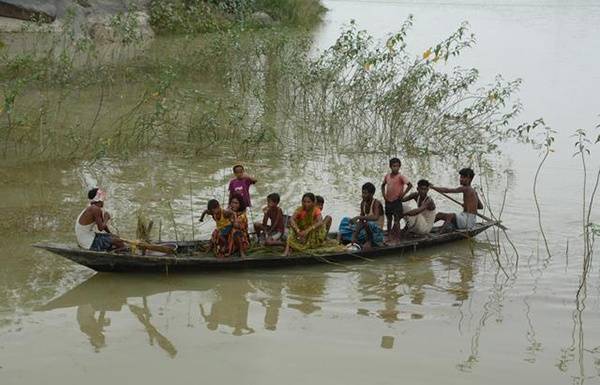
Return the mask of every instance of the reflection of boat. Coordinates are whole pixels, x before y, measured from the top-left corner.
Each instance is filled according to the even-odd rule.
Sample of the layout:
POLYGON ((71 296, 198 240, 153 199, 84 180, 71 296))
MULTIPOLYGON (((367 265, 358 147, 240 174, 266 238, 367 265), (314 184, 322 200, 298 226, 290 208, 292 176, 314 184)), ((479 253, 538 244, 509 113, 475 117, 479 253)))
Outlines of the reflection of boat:
POLYGON ((163 277, 153 280, 149 280, 139 277, 128 275, 97 274, 70 290, 61 296, 36 309, 40 311, 47 311, 62 308, 67 308, 79 306, 83 304, 90 304, 96 309, 107 311, 120 311, 127 302, 127 298, 141 298, 167 292, 182 291, 206 291, 211 289, 211 285, 204 280, 198 280, 191 276, 170 277, 163 277))
POLYGON ((286 257, 281 255, 267 256, 253 255, 243 259, 237 258, 226 258, 218 259, 206 253, 200 252, 206 248, 206 241, 198 241, 178 242, 178 254, 174 256, 164 255, 135 255, 126 253, 100 252, 82 249, 76 246, 48 243, 40 243, 33 245, 54 253, 97 271, 112 272, 160 272, 238 269, 260 267, 271 267, 313 264, 329 261, 355 260, 361 257, 374 258, 418 249, 466 239, 474 236, 497 224, 494 220, 477 224, 472 230, 462 230, 444 233, 435 230, 431 233, 420 237, 403 240, 393 245, 358 251, 349 251, 319 254, 299 254, 286 257))

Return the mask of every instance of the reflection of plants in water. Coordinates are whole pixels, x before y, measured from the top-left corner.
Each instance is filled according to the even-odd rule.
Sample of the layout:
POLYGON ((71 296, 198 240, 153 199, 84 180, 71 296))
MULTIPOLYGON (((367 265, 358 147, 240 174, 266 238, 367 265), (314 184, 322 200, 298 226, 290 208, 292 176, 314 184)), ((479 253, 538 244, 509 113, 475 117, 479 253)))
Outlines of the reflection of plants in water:
POLYGON ((591 148, 594 144, 600 143, 600 134, 595 140, 589 139, 588 134, 585 130, 579 129, 574 133, 576 150, 574 156, 580 158, 583 174, 582 205, 583 257, 583 264, 580 282, 575 299, 576 307, 572 314, 573 326, 570 346, 561 350, 561 356, 557 365, 560 371, 567 372, 571 362, 577 361, 578 376, 574 376, 574 382, 582 385, 587 378, 585 374, 585 364, 586 354, 591 355, 597 361, 598 348, 590 349, 585 348, 583 316, 587 294, 587 281, 594 249, 595 238, 600 232, 600 226, 591 222, 591 213, 600 182, 600 166, 597 172, 590 195, 587 195, 589 163, 592 155, 591 148))
POLYGON ((583 172, 582 205, 582 227, 584 248, 583 257, 583 270, 579 288, 577 294, 578 299, 583 288, 585 287, 593 253, 595 236, 599 227, 591 222, 591 214, 594 202, 600 183, 600 166, 598 169, 591 194, 587 198, 588 174, 588 163, 591 156, 591 146, 600 142, 600 134, 593 143, 588 137, 586 131, 579 129, 574 135, 576 139, 575 145, 576 149, 575 156, 580 158, 583 172))
POLYGON ((496 322, 502 322, 502 316, 504 293, 508 279, 500 280, 500 268, 498 268, 495 273, 493 286, 487 300, 482 307, 482 313, 474 332, 470 341, 470 355, 464 360, 456 365, 460 371, 469 372, 472 370, 479 361, 479 348, 481 335, 489 319, 495 315, 496 317, 496 322))

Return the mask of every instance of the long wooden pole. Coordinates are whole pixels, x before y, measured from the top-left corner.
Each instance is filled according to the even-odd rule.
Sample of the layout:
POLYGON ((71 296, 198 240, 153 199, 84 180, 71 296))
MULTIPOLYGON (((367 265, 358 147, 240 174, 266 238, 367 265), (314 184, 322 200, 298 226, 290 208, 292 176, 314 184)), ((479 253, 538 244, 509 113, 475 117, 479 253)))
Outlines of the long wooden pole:
MULTIPOLYGON (((496 222, 496 226, 497 226, 503 230, 508 230, 508 228, 501 224, 500 221, 497 221, 484 215, 477 212, 476 215, 481 218, 487 221, 489 221, 496 222)), ((459 205, 464 208, 463 203, 462 203, 448 195, 442 192, 438 191, 434 189, 434 191, 438 192, 441 195, 459 205)))

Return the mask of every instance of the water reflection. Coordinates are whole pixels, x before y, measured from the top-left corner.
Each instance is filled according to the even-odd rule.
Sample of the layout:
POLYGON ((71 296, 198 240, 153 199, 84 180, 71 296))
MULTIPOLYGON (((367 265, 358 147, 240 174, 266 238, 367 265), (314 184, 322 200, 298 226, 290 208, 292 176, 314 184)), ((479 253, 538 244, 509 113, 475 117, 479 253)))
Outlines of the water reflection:
MULTIPOLYGON (((357 297, 360 304, 356 314, 367 321, 391 326, 399 321, 424 319, 429 303, 444 304, 449 308, 468 297, 468 288, 472 287, 473 269, 469 257, 451 264, 449 256, 422 255, 412 259, 396 259, 348 265, 349 271, 339 275, 339 266, 325 266, 287 271, 257 272, 226 274, 161 277, 97 274, 73 289, 38 309, 44 311, 75 308, 75 316, 81 332, 85 334, 95 352, 100 352, 107 344, 107 334, 115 333, 133 319, 144 328, 150 346, 156 345, 171 357, 178 355, 176 328, 174 336, 171 328, 165 333, 164 319, 189 319, 187 327, 234 336, 246 336, 264 331, 273 332, 282 327, 281 321, 302 316, 310 320, 315 314, 336 316, 337 301, 357 297), (327 296, 342 292, 341 299, 333 300, 327 296), (162 303, 165 297, 170 304, 167 308, 162 303), (355 276, 356 280, 347 280, 348 274, 355 276), (185 310, 177 304, 189 303, 185 310), (158 317, 152 317, 158 311, 158 317)), ((377 343, 384 349, 393 349, 396 336, 385 333, 377 343)), ((355 304, 342 302, 342 309, 355 304)))
MULTIPOLYGON (((210 306, 210 311, 205 311, 204 306, 200 303, 200 313, 208 329, 213 331, 218 329, 220 325, 226 326, 232 329, 231 334, 238 336, 255 333, 254 329, 248 326, 248 314, 250 304, 246 296, 254 290, 252 288, 247 280, 241 280, 233 284, 226 283, 217 285, 214 289, 217 298, 210 306)), ((276 326, 277 320, 274 321, 276 326)))

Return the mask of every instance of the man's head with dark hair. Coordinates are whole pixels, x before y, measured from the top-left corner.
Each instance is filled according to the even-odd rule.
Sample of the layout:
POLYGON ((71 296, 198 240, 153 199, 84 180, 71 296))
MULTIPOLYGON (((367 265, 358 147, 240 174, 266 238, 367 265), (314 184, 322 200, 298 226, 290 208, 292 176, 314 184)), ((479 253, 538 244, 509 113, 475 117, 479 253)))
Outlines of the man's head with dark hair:
POLYGON ((422 187, 427 187, 429 188, 431 184, 430 183, 429 181, 425 179, 422 179, 418 181, 417 186, 419 187, 424 186, 422 187))
POLYGON ((395 157, 389 160, 389 165, 390 167, 395 164, 397 164, 401 166, 401 162, 399 158, 395 157))
POLYGON ((473 179, 475 175, 474 171, 470 168, 464 168, 459 171, 459 175, 467 177, 471 179, 473 179))
POLYGON ((87 195, 89 200, 92 200, 96 195, 98 191, 98 188, 93 188, 89 190, 87 195))
POLYGON ((418 181, 417 186, 417 191, 419 195, 423 198, 427 196, 429 189, 431 185, 429 181, 424 179, 422 179, 418 181))
POLYGON ((362 196, 363 200, 367 199, 368 200, 372 199, 374 194, 375 194, 376 189, 374 185, 372 183, 368 182, 362 185, 362 196))
POLYGON ((464 186, 470 186, 473 179, 475 175, 474 171, 470 168, 464 168, 459 171, 460 179, 460 184, 464 186))
POLYGON ((364 184, 363 183, 362 190, 365 191, 366 191, 370 193, 371 194, 375 194, 376 190, 375 186, 372 183, 368 182, 364 184))
POLYGON ((267 203, 272 202, 276 205, 275 206, 279 204, 280 202, 280 195, 277 193, 270 193, 267 197, 267 203))

